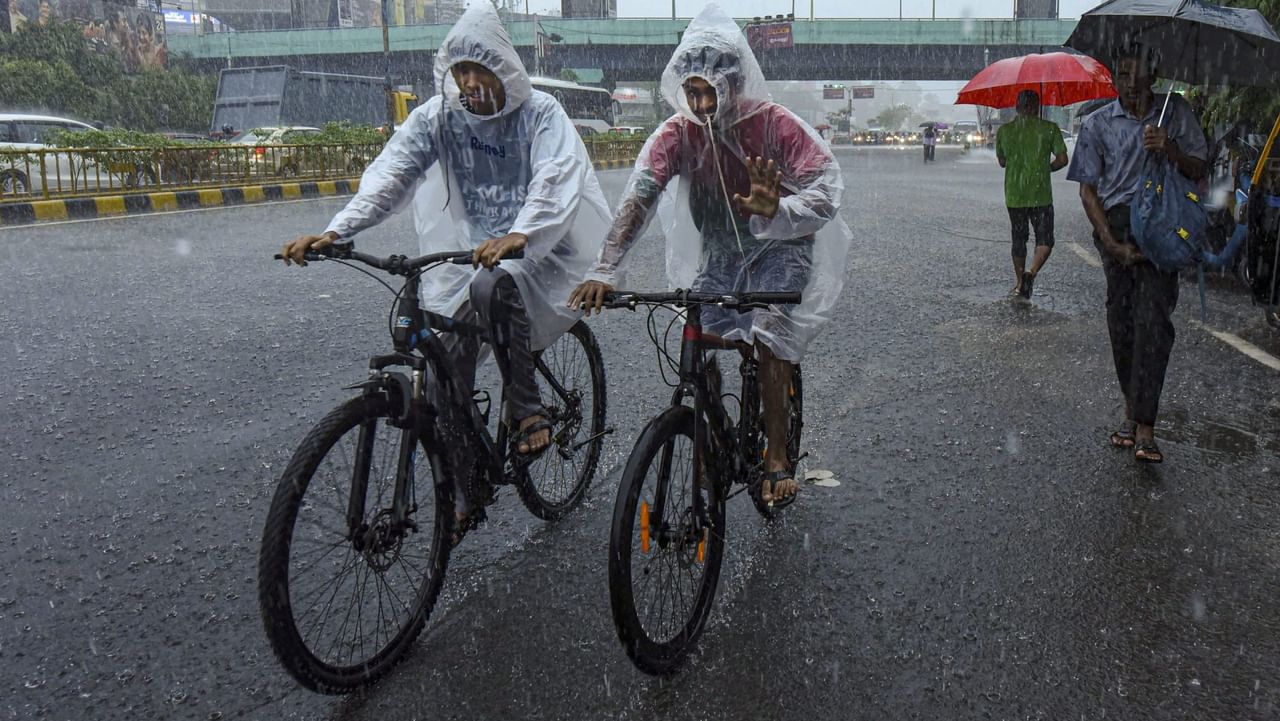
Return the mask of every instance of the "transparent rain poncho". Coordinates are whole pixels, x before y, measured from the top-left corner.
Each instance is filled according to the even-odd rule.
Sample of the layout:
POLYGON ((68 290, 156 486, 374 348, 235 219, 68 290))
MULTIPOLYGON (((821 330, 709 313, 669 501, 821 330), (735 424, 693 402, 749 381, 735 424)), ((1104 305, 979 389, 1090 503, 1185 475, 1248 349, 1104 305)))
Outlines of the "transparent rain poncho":
POLYGON ((826 322, 843 285, 845 262, 852 234, 838 214, 843 192, 840 169, 825 141, 803 121, 770 99, 762 72, 738 25, 716 5, 710 3, 689 25, 661 79, 663 97, 679 111, 650 136, 640 154, 599 259, 587 278, 617 286, 619 264, 657 211, 665 234, 668 280, 675 287, 715 291, 803 291, 801 306, 740 313, 709 308, 704 313, 704 327, 731 340, 761 341, 782 359, 798 362, 822 324, 826 322), (731 197, 751 194, 746 161, 749 156, 775 160, 782 175, 782 195, 776 217, 747 216, 732 206, 731 197), (710 122, 696 116, 687 101, 682 85, 691 77, 703 78, 717 90, 717 110, 710 122))
MULTIPOLYGON (((586 149, 565 112, 553 97, 533 89, 528 76, 491 2, 476 2, 465 12, 443 42, 435 62, 435 81, 441 92, 413 111, 362 176, 358 193, 327 227, 345 239, 379 222, 412 200, 421 253, 474 249, 486 240, 517 231, 529 237, 524 259, 502 261, 501 267, 513 276, 530 317, 532 348, 545 348, 581 316, 567 308, 568 295, 590 267, 608 227, 610 212, 586 149), (502 82, 506 97, 504 108, 492 116, 476 115, 465 108, 449 68, 467 60, 491 70, 502 82)), ((468 296, 470 281, 478 271, 466 266, 446 265, 423 276, 423 303, 428 309, 454 315, 468 296)))

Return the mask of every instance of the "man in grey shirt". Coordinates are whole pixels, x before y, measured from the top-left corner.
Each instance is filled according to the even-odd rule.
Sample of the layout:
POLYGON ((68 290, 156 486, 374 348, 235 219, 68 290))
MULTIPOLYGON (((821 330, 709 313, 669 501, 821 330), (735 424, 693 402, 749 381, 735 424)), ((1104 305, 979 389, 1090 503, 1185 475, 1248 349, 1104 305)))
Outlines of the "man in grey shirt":
POLYGON ((1102 257, 1107 281, 1106 310, 1114 364, 1125 402, 1125 421, 1109 438, 1113 447, 1134 448, 1137 461, 1159 462, 1164 459, 1153 437, 1160 396, 1175 334, 1171 316, 1178 300, 1179 282, 1177 272, 1161 272, 1140 253, 1130 229, 1130 204, 1139 189, 1145 162, 1152 153, 1160 154, 1183 175, 1196 180, 1206 173, 1207 141, 1189 105, 1178 95, 1167 98, 1154 95, 1151 89, 1155 79, 1153 57, 1137 49, 1116 60, 1113 76, 1119 99, 1088 116, 1081 130, 1067 178, 1079 182, 1082 203, 1094 230, 1094 241, 1102 257))

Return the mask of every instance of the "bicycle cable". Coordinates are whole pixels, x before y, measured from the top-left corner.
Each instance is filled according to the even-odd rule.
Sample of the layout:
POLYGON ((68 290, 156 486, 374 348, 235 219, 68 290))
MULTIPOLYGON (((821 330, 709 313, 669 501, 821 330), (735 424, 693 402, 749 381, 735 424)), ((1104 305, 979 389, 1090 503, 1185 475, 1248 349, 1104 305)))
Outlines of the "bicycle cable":
MULTIPOLYGON (((408 286, 409 282, 420 277, 426 272, 444 264, 447 261, 439 261, 423 267, 411 276, 409 276, 404 285, 397 291, 393 290, 394 296, 388 316, 388 332, 393 335, 395 331, 394 321, 396 312, 403 293, 408 286)), ((387 283, 382 284, 391 289, 387 283)), ((380 278, 374 278, 382 282, 380 278)))

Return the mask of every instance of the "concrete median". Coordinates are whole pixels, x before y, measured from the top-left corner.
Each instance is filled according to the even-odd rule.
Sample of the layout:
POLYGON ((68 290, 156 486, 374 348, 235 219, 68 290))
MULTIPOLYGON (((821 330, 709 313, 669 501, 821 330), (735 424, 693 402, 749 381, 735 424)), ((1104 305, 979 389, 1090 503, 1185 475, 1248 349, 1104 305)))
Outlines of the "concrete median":
POLYGON ((359 179, 344 179, 174 191, 166 191, 21 202, 0 203, 0 227, 73 219, 91 219, 179 210, 216 207, 355 194, 359 184, 359 179))

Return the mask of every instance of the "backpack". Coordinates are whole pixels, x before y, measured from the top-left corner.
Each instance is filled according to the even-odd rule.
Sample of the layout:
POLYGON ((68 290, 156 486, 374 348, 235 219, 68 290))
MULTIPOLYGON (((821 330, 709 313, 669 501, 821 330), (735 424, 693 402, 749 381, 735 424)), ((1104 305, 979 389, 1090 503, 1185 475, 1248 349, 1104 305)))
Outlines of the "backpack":
POLYGON ((1206 242, 1210 219, 1202 204, 1198 186, 1179 172, 1166 158, 1150 152, 1145 162, 1139 189, 1130 206, 1131 231, 1142 254, 1161 271, 1174 272, 1193 267, 1197 268, 1200 288, 1202 321, 1206 319, 1207 311, 1203 275, 1204 264, 1211 251, 1206 242))
POLYGON ((1171 272, 1194 266, 1202 262, 1209 249, 1206 243, 1206 233, 1210 223, 1207 213, 1201 203, 1197 185, 1179 172, 1166 160, 1150 154, 1146 161, 1138 193, 1131 203, 1130 214, 1131 228, 1142 254, 1162 271, 1171 272))

